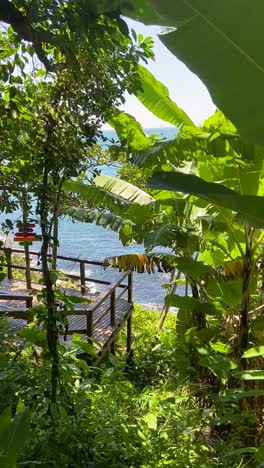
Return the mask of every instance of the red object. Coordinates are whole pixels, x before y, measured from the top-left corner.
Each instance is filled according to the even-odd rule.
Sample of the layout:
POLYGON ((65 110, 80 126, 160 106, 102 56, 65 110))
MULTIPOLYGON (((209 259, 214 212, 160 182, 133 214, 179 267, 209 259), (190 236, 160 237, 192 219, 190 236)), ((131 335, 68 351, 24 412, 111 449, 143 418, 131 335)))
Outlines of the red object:
POLYGON ((34 237, 36 234, 32 232, 17 232, 19 233, 15 233, 15 237, 34 237))
POLYGON ((34 241, 35 239, 35 237, 30 236, 32 237, 27 236, 29 237, 22 237, 18 236, 20 237, 14 237, 14 241, 19 242, 25 242, 29 241, 27 242, 34 241))
POLYGON ((36 234, 34 231, 35 223, 27 223, 23 224, 18 222, 17 227, 19 231, 14 234, 14 241, 19 243, 19 245, 25 245, 23 246, 32 245, 32 241, 36 241, 40 240, 36 238, 36 234))

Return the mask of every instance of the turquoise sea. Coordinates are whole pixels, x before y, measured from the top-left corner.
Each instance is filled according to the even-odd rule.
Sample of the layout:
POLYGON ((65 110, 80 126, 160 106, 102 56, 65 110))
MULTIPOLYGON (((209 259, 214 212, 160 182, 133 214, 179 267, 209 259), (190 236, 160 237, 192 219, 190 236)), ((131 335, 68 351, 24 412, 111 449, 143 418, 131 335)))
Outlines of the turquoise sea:
MULTIPOLYGON (((103 261, 106 257, 115 256, 127 253, 141 253, 145 250, 142 245, 132 245, 128 247, 124 247, 120 241, 117 233, 107 230, 100 226, 78 222, 73 222, 67 217, 60 221, 60 239, 59 254, 67 256, 103 261)), ((154 307, 161 310, 165 291, 162 287, 163 283, 168 281, 169 275, 158 273, 150 275, 146 273, 142 274, 134 273, 134 300, 144 305, 149 308, 154 307)), ((86 269, 86 276, 114 281, 122 274, 109 267, 105 272, 100 266, 86 269)), ((176 134, 176 128, 163 128, 159 129, 145 129, 145 133, 157 133, 168 139, 174 138, 176 134)), ((62 263, 58 266, 72 273, 78 272, 78 264, 62 263)), ((115 175, 115 169, 108 167, 100 168, 103 175, 115 175)), ((115 138, 115 132, 111 131, 104 131, 105 136, 109 138, 115 138)), ((0 223, 4 217, 0 216, 0 223)))

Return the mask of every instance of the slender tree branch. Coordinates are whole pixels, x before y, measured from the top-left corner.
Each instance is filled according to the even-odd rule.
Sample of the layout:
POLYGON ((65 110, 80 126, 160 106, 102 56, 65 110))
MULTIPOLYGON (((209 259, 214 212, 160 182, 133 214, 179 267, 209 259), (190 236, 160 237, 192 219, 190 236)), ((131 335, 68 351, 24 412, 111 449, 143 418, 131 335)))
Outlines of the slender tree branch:
POLYGON ((48 43, 54 45, 58 45, 58 40, 55 34, 53 34, 49 31, 40 31, 33 28, 27 16, 23 15, 21 11, 16 8, 9 0, 0 0, 0 21, 11 25, 13 29, 18 35, 20 38, 31 43, 32 44, 39 59, 44 65, 47 70, 51 72, 54 72, 56 68, 56 65, 51 63, 47 57, 43 49, 43 43, 48 43))

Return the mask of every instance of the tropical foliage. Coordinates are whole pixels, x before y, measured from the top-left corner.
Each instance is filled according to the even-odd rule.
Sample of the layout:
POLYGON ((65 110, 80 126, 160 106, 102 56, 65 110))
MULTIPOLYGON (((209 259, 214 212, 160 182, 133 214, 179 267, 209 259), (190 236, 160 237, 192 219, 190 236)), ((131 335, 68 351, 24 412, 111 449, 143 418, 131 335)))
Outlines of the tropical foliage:
MULTIPOLYGON (((1 319, 0 365, 1 375, 0 459, 4 468, 18 465, 115 467, 202 466, 261 466, 263 459, 263 308, 263 267, 262 252, 264 243, 262 77, 263 67, 261 55, 263 6, 259 0, 253 8, 248 1, 221 2, 192 0, 104 1, 38 2, 5 0, 0 7, 0 20, 9 26, 1 30, 1 68, 0 72, 1 112, 1 210, 7 214, 19 206, 23 211, 23 221, 27 223, 36 201, 35 215, 39 218, 42 238, 41 258, 44 287, 41 297, 43 303, 18 341, 14 341, 6 321, 1 319), (47 256, 48 248, 53 247, 53 266, 55 270, 59 217, 62 213, 116 230, 125 245, 135 241, 144 243, 146 254, 106 258, 105 265, 124 270, 131 268, 139 272, 171 271, 162 318, 139 309, 135 317, 138 346, 125 362, 110 355, 103 368, 91 371, 85 363, 76 357, 76 351, 83 343, 74 336, 72 349, 58 344, 59 319, 56 314, 56 273, 51 271, 47 256), (163 44, 203 80, 220 110, 197 128, 185 111, 170 99, 168 91, 138 60, 153 58, 150 40, 129 32, 123 14, 149 24, 158 24, 165 28, 161 37, 163 44), (119 110, 125 90, 135 94, 142 103, 158 117, 175 126, 176 140, 166 141, 155 135, 147 136, 135 118, 119 110), (123 164, 125 156, 130 164, 123 169, 126 180, 98 175, 94 167, 95 146, 105 120, 114 127, 121 143, 109 149, 109 156, 123 164), (138 172, 143 175, 140 187, 135 184, 138 172), (175 307, 176 315, 168 316, 169 307, 175 307), (164 324, 173 330, 157 332, 164 324), (92 177, 86 178, 87 168, 93 169, 92 177), (166 251, 153 252, 157 247, 166 251), (43 328, 37 328, 41 318, 43 328)), ((122 350, 124 336, 118 345, 122 350)))

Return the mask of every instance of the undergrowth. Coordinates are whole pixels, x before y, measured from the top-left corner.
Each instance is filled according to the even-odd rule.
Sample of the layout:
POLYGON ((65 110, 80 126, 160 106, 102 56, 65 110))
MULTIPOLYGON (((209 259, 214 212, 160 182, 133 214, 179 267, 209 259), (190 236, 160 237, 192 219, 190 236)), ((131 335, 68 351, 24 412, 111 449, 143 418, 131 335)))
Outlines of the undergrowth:
POLYGON ((195 385, 186 380, 180 380, 177 370, 177 361, 174 355, 175 341, 175 315, 169 315, 163 331, 157 335, 156 326, 159 315, 157 311, 148 311, 136 304, 133 316, 133 353, 125 360, 125 332, 121 332, 117 345, 117 353, 115 357, 111 355, 99 368, 89 369, 86 363, 76 358, 76 348, 59 346, 61 360, 59 397, 56 405, 49 403, 49 389, 47 385, 49 373, 49 358, 45 351, 31 342, 16 341, 9 335, 7 321, 1 320, 0 371, 0 412, 9 406, 15 414, 16 407, 28 406, 31 410, 31 430, 26 446, 23 450, 17 465, 32 468, 39 466, 44 467, 131 468, 192 467, 207 468, 216 467, 239 468, 260 467, 264 450, 244 447, 240 438, 240 432, 220 427, 216 431, 215 422, 221 410, 226 416, 232 407, 218 401, 217 405, 210 397, 210 389, 201 383, 195 385), (206 396, 202 405, 201 393, 206 396))

